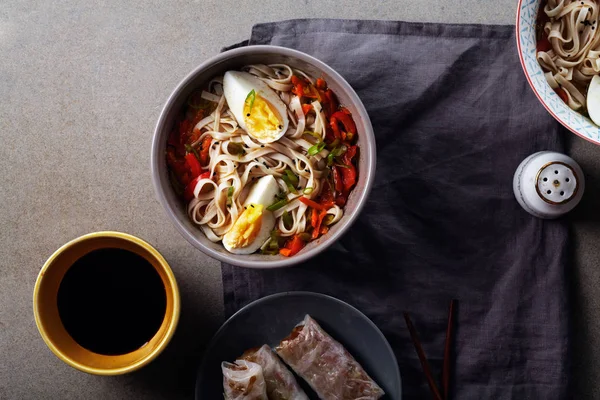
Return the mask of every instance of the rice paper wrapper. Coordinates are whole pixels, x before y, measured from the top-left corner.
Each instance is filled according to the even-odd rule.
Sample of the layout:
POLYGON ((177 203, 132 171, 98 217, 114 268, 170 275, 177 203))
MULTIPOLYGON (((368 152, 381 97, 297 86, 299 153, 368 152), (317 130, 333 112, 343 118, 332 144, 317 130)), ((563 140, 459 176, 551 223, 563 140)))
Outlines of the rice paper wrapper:
POLYGON ((299 385, 295 377, 268 345, 264 345, 257 349, 252 349, 244 353, 241 358, 258 364, 262 367, 269 400, 308 400, 308 397, 299 385))
POLYGON ((237 360, 235 363, 223 362, 222 366, 224 394, 225 400, 268 400, 262 367, 255 363, 243 360, 237 360))
POLYGON ((276 349, 278 355, 301 377, 309 384, 322 400, 365 400, 378 399, 383 396, 384 392, 345 348, 322 329, 314 319, 307 315, 301 324, 296 327, 288 337, 284 339, 276 349))

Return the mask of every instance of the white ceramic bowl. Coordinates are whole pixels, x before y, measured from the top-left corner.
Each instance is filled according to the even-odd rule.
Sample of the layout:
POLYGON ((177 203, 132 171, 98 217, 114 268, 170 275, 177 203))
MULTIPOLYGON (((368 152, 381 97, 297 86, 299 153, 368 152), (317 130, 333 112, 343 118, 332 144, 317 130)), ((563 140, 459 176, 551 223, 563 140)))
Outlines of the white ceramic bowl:
POLYGON ((375 177, 376 153, 376 145, 371 122, 364 106, 350 85, 340 75, 327 65, 313 57, 295 50, 274 46, 248 46, 224 52, 210 59, 198 67, 182 80, 168 99, 162 111, 155 129, 152 146, 151 163, 153 182, 158 199, 180 233, 194 246, 208 255, 221 261, 235 265, 253 268, 271 268, 284 267, 306 261, 321 252, 342 236, 358 216, 366 201, 375 177), (181 111, 181 107, 191 92, 206 85, 210 79, 232 69, 238 69, 247 64, 265 64, 286 63, 311 75, 324 78, 335 93, 341 104, 349 109, 357 126, 359 151, 358 168, 358 182, 348 198, 342 219, 331 228, 328 233, 313 241, 295 256, 289 257, 256 254, 240 255, 229 253, 222 244, 209 241, 200 229, 192 223, 186 212, 186 206, 176 194, 170 183, 165 155, 167 139, 172 128, 174 119, 181 111))
POLYGON ((555 119, 575 134, 595 144, 600 144, 600 128, 588 118, 570 108, 563 102, 546 81, 541 67, 536 58, 536 35, 535 26, 539 8, 542 3, 542 0, 519 0, 517 9, 516 34, 518 52, 522 66, 528 81, 534 92, 542 104, 555 119))

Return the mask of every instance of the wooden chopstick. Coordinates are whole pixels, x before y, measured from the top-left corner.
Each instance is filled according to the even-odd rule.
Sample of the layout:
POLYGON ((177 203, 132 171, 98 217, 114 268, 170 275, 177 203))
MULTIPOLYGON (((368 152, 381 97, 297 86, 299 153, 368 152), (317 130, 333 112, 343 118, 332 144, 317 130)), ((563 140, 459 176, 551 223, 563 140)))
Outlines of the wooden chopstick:
POLYGON ((443 364, 442 381, 444 400, 449 400, 450 396, 449 392, 449 388, 451 369, 451 350, 453 337, 454 311, 454 307, 456 300, 452 299, 450 303, 448 314, 448 322, 445 341, 443 364))
POLYGON ((403 313, 410 335, 412 340, 419 358, 422 368, 427 380, 434 399, 437 400, 442 400, 442 397, 436 385, 434 380, 423 349, 420 342, 416 331, 407 312, 403 313))

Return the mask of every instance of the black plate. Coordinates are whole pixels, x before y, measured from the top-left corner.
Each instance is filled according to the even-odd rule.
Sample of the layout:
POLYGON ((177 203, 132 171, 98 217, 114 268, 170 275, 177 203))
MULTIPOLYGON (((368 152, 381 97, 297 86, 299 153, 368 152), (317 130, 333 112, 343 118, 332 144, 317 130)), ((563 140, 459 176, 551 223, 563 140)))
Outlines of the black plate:
MULTIPOLYGON (((306 292, 286 292, 265 297, 245 306, 224 323, 212 339, 206 351, 196 382, 196 400, 203 400, 223 399, 221 361, 233 361, 247 349, 267 344, 273 347, 289 334, 294 327, 309 313, 331 336, 344 345, 369 374, 386 392, 384 399, 401 400, 401 380, 396 358, 391 347, 377 326, 357 309, 338 299, 322 294, 306 292)), ((307 395, 312 399, 318 399, 312 391, 307 390, 307 395)))

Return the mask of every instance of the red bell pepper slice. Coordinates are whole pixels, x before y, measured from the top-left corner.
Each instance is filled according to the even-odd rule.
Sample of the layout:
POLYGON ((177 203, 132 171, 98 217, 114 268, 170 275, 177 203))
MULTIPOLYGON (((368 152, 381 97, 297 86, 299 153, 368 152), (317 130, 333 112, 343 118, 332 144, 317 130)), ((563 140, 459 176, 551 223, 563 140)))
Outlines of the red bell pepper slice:
POLYGON ((202 170, 202 168, 199 161, 193 153, 189 153, 185 155, 185 157, 186 163, 189 169, 191 174, 194 178, 200 175, 202 170))
POLYGON ((558 95, 563 101, 564 102, 568 104, 568 98, 567 94, 564 89, 560 88, 556 88, 555 91, 558 95))
POLYGON ((308 206, 318 210, 327 210, 331 208, 332 204, 320 204, 316 202, 305 197, 300 197, 299 200, 308 206))
POLYGON ((327 85, 325 80, 321 78, 318 78, 316 81, 316 85, 317 89, 319 89, 323 90, 327 89, 327 85))
POLYGON ((339 171, 341 169, 346 169, 335 166, 332 166, 333 178, 334 185, 336 192, 342 192, 343 188, 344 188, 344 184, 342 180, 342 177, 339 171))
POLYGON ((328 181, 326 181, 324 186, 321 191, 319 198, 319 203, 324 204, 329 204, 333 205, 334 203, 334 195, 328 181))
POLYGON ((212 137, 208 135, 203 138, 201 145, 200 154, 200 163, 204 166, 208 165, 209 161, 209 152, 212 141, 212 137))
MULTIPOLYGON (((324 210, 320 211, 316 219, 316 223, 313 226, 312 240, 313 239, 317 239, 319 235, 321 229, 321 225, 324 218, 327 214, 327 210, 324 210)), ((318 210, 314 209, 313 209, 313 219, 318 210)))
POLYGON ((551 44, 547 38, 543 38, 543 39, 537 41, 536 49, 538 52, 543 51, 541 52, 546 52, 552 49, 552 48, 551 44))
POLYGON ((280 254, 287 257, 290 257, 298 253, 305 246, 305 242, 298 236, 300 235, 294 235, 292 239, 288 240, 284 248, 280 249, 280 254))
POLYGON ((208 171, 201 174, 195 178, 185 187, 184 194, 184 200, 187 202, 191 201, 194 197, 194 190, 197 184, 201 179, 205 179, 210 178, 210 171, 208 171))
POLYGON ((301 79, 295 75, 291 76, 291 81, 294 87, 292 89, 292 93, 296 94, 300 99, 303 95, 304 91, 304 87, 303 83, 301 79))
POLYGON ((328 88, 325 92, 325 102, 327 106, 327 115, 329 116, 333 115, 336 111, 338 107, 338 103, 334 93, 329 89, 328 88))
POLYGON ((312 105, 310 104, 302 104, 302 109, 304 114, 306 115, 311 111, 312 107, 312 105))
MULTIPOLYGON (((343 190, 346 195, 352 188, 356 183, 357 174, 356 173, 356 169, 352 161, 356 154, 357 150, 357 146, 356 145, 352 146, 349 146, 346 152, 342 156, 342 160, 346 167, 340 168, 342 177, 343 185, 343 190)), ((335 179, 335 173, 334 176, 335 179)))
MULTIPOLYGON (((339 129, 337 126, 338 121, 344 126, 344 131, 353 135, 356 135, 357 129, 356 131, 356 126, 354 122, 350 113, 345 109, 336 112, 331 116, 330 123, 335 133, 337 127, 339 133, 339 129)), ((341 136, 335 135, 343 140, 345 139, 344 135, 339 135, 341 136)))

